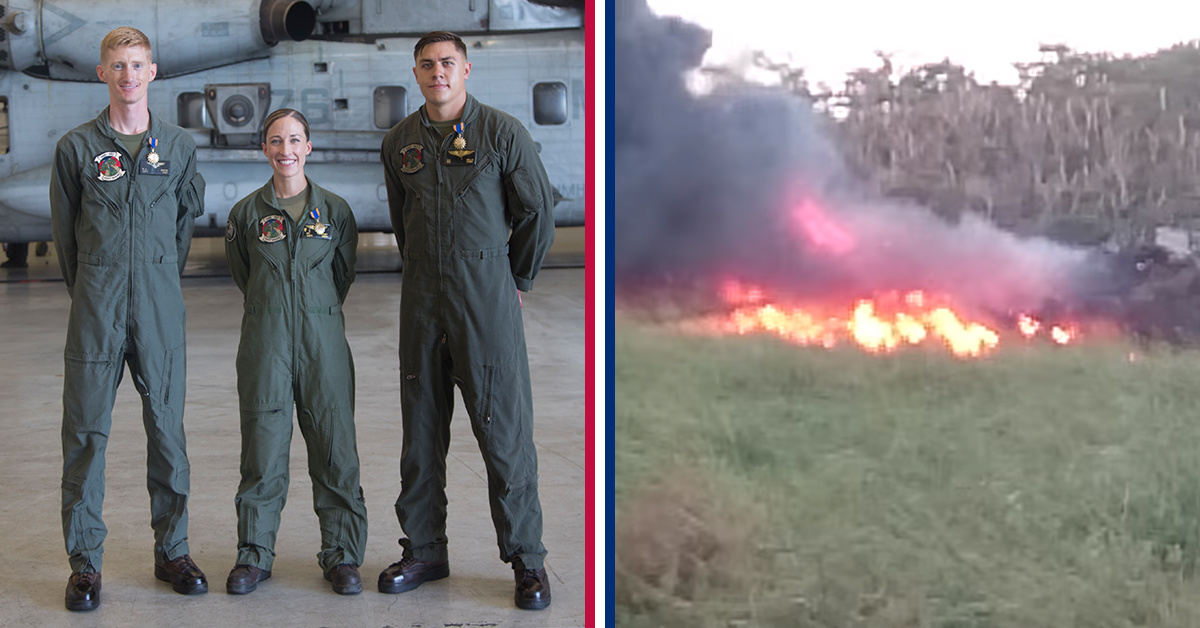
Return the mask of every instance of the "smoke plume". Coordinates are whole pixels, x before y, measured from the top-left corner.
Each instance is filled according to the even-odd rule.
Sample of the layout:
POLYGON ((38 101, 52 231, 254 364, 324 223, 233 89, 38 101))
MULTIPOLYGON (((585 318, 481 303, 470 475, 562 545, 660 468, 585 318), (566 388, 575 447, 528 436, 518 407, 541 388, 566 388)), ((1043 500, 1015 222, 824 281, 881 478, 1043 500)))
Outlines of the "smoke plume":
POLYGON ((835 147, 821 132, 821 119, 802 98, 771 87, 742 85, 699 96, 686 89, 686 73, 698 67, 710 43, 708 31, 678 18, 657 16, 640 0, 616 0, 614 85, 615 269, 619 286, 726 274, 796 294, 867 296, 880 291, 924 289, 949 295, 963 306, 994 311, 1035 305, 1062 292, 1085 259, 1081 252, 1041 239, 1021 239, 973 217, 951 224, 920 207, 874 196, 850 175, 835 147))

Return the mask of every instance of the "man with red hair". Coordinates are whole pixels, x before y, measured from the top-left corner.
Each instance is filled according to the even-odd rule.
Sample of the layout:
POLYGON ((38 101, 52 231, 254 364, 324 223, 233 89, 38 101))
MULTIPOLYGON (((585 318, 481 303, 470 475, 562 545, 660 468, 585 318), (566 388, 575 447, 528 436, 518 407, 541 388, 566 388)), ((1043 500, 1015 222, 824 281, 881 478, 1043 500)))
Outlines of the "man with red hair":
POLYGON ((101 516, 104 491, 104 458, 116 392, 126 364, 143 404, 143 421, 147 435, 147 479, 154 536, 155 576, 183 594, 206 593, 208 581, 189 556, 187 537, 188 462, 182 421, 185 392, 185 310, 180 284, 196 218, 203 213, 204 180, 196 171, 195 143, 186 131, 150 113, 146 90, 157 74, 148 37, 137 29, 121 26, 103 39, 97 77, 107 85, 111 104, 94 119, 65 134, 57 144, 49 192, 54 243, 71 302, 64 356, 62 517, 65 542, 72 571, 66 590, 66 608, 84 612, 100 605, 100 568, 106 529, 101 516))

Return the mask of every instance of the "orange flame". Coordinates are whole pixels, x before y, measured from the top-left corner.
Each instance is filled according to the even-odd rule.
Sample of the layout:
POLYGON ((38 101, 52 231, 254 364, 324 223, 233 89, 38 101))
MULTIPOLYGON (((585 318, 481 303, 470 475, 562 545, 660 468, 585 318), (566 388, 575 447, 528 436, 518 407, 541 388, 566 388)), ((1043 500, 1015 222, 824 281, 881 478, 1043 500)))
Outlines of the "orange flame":
MULTIPOLYGON (((1046 333, 1049 339, 1057 344, 1064 345, 1069 343, 1076 338, 1078 332, 1074 328, 1057 325, 1052 325, 1046 333)), ((1022 314, 1017 321, 1019 331, 1027 338, 1031 338, 1044 328, 1042 322, 1026 314, 1022 314)))
POLYGON ((1027 337, 1033 337, 1041 327, 1041 322, 1028 315, 1022 314, 1018 320, 1018 328, 1023 335, 1027 337))
POLYGON ((1055 326, 1051 330, 1050 335, 1051 339, 1058 344, 1063 345, 1067 344, 1075 338, 1076 332, 1072 329, 1055 326))
MULTIPOLYGON (((958 357, 978 357, 992 350, 1000 343, 1000 333, 981 322, 971 320, 953 308, 946 298, 933 298, 919 290, 872 299, 860 299, 852 307, 832 308, 826 305, 794 306, 771 301, 763 289, 728 280, 720 288, 720 297, 734 310, 726 316, 698 322, 702 328, 720 333, 748 334, 762 332, 774 334, 791 343, 831 347, 843 341, 852 342, 872 353, 892 352, 904 345, 941 344, 958 357)), ((791 229, 810 246, 812 251, 838 256, 850 255, 858 246, 856 234, 831 217, 819 201, 806 196, 792 206, 789 216, 791 229)), ((1075 328, 1047 324, 1030 315, 1021 315, 1016 322, 1016 331, 1025 338, 1044 337, 1057 344, 1068 344, 1077 337, 1075 328)))
MULTIPOLYGON (((959 357, 975 357, 983 355, 997 347, 1001 338, 1000 333, 980 322, 968 320, 945 304, 930 304, 931 299, 921 290, 904 293, 900 298, 862 299, 842 313, 829 313, 831 308, 786 306, 768 302, 763 290, 733 282, 722 285, 721 296, 735 309, 725 317, 710 320, 705 327, 711 331, 743 335, 760 332, 771 333, 795 344, 831 347, 843 341, 853 342, 868 352, 877 353, 893 352, 902 346, 937 342, 959 357)), ((1031 316, 1023 314, 1017 321, 1018 332, 1031 339, 1048 326, 1031 316)), ((1060 345, 1070 342, 1077 336, 1074 329, 1053 325, 1046 332, 1047 337, 1060 345)))

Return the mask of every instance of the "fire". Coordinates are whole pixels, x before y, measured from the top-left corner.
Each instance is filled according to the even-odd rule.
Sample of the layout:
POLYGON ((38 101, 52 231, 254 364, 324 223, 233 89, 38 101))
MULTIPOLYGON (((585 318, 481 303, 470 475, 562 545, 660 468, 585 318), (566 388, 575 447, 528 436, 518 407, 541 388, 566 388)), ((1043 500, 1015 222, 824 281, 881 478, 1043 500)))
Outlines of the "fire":
MULTIPOLYGON (((785 305, 770 302, 762 289, 728 281, 721 290, 722 299, 733 309, 726 316, 710 319, 704 327, 713 332, 734 334, 769 333, 796 344, 830 348, 842 342, 852 342, 871 353, 888 353, 907 345, 940 344, 959 357, 978 357, 996 348, 1001 341, 1001 333, 984 323, 970 319, 946 304, 931 298, 921 290, 871 299, 860 299, 852 307, 804 306, 785 305)), ((1028 339, 1043 333, 1055 343, 1066 344, 1075 338, 1076 332, 1068 327, 1045 324, 1030 315, 1021 315, 1016 322, 1017 331, 1028 339)))
MULTIPOLYGON (((852 298, 858 295, 836 297, 827 293, 815 299, 782 298, 759 286, 748 285, 738 280, 728 280, 718 288, 725 314, 698 322, 701 328, 714 333, 737 334, 768 333, 795 344, 828 347, 850 342, 871 353, 889 353, 911 345, 937 345, 960 357, 979 357, 995 349, 1004 337, 1015 339, 1045 338, 1060 346, 1076 340, 1078 333, 1074 327, 1047 322, 1027 313, 1014 317, 993 313, 978 303, 972 311, 960 306, 976 302, 956 300, 952 294, 931 294, 921 290, 864 289, 877 292, 866 298, 852 298)), ((800 193, 785 214, 788 233, 804 246, 805 254, 818 261, 815 267, 847 270, 849 275, 878 275, 879 266, 887 264, 886 257, 871 257, 879 250, 865 244, 890 232, 871 221, 844 222, 817 197, 800 193)), ((946 285, 950 282, 923 281, 924 275, 914 274, 913 284, 946 285)), ((917 265, 914 269, 927 275, 938 271, 917 265)), ((899 273, 891 272, 884 274, 892 278, 899 273)))
MULTIPOLYGON (((1069 343, 1077 337, 1077 332, 1074 328, 1057 325, 1053 325, 1045 332, 1048 338, 1057 344, 1064 345, 1069 343)), ((1043 323, 1029 315, 1023 313, 1018 319, 1017 323, 1018 329, 1025 338, 1031 338, 1044 329, 1043 323)))

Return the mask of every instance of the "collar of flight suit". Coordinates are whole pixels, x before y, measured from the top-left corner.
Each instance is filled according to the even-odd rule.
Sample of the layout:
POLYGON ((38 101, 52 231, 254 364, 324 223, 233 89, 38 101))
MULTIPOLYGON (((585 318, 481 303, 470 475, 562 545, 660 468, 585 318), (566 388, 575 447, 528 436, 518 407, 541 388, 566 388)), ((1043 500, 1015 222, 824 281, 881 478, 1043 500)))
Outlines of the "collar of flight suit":
MULTIPOLYGON (((96 126, 98 131, 107 138, 117 141, 118 137, 115 131, 111 126, 109 122, 109 114, 110 106, 106 106, 95 120, 96 126)), ((150 123, 146 133, 147 136, 162 139, 162 126, 157 117, 150 111, 150 123)), ((166 153, 166 148, 164 145, 160 150, 166 153)), ((131 156, 137 158, 136 154, 131 156)))
MULTIPOLYGON (((478 102, 470 93, 466 93, 466 99, 462 113, 460 117, 460 122, 466 127, 473 123, 478 114, 480 107, 478 102)), ((432 129, 433 125, 428 117, 426 105, 423 103, 419 109, 421 122, 425 126, 432 129)))
MULTIPOLYGON (((328 223, 327 217, 329 209, 326 200, 325 190, 314 184, 311 178, 306 174, 305 176, 309 192, 309 206, 322 208, 322 221, 328 223)), ((268 179, 265 185, 259 190, 260 200, 266 205, 280 211, 283 211, 278 202, 273 186, 273 177, 268 179)))

